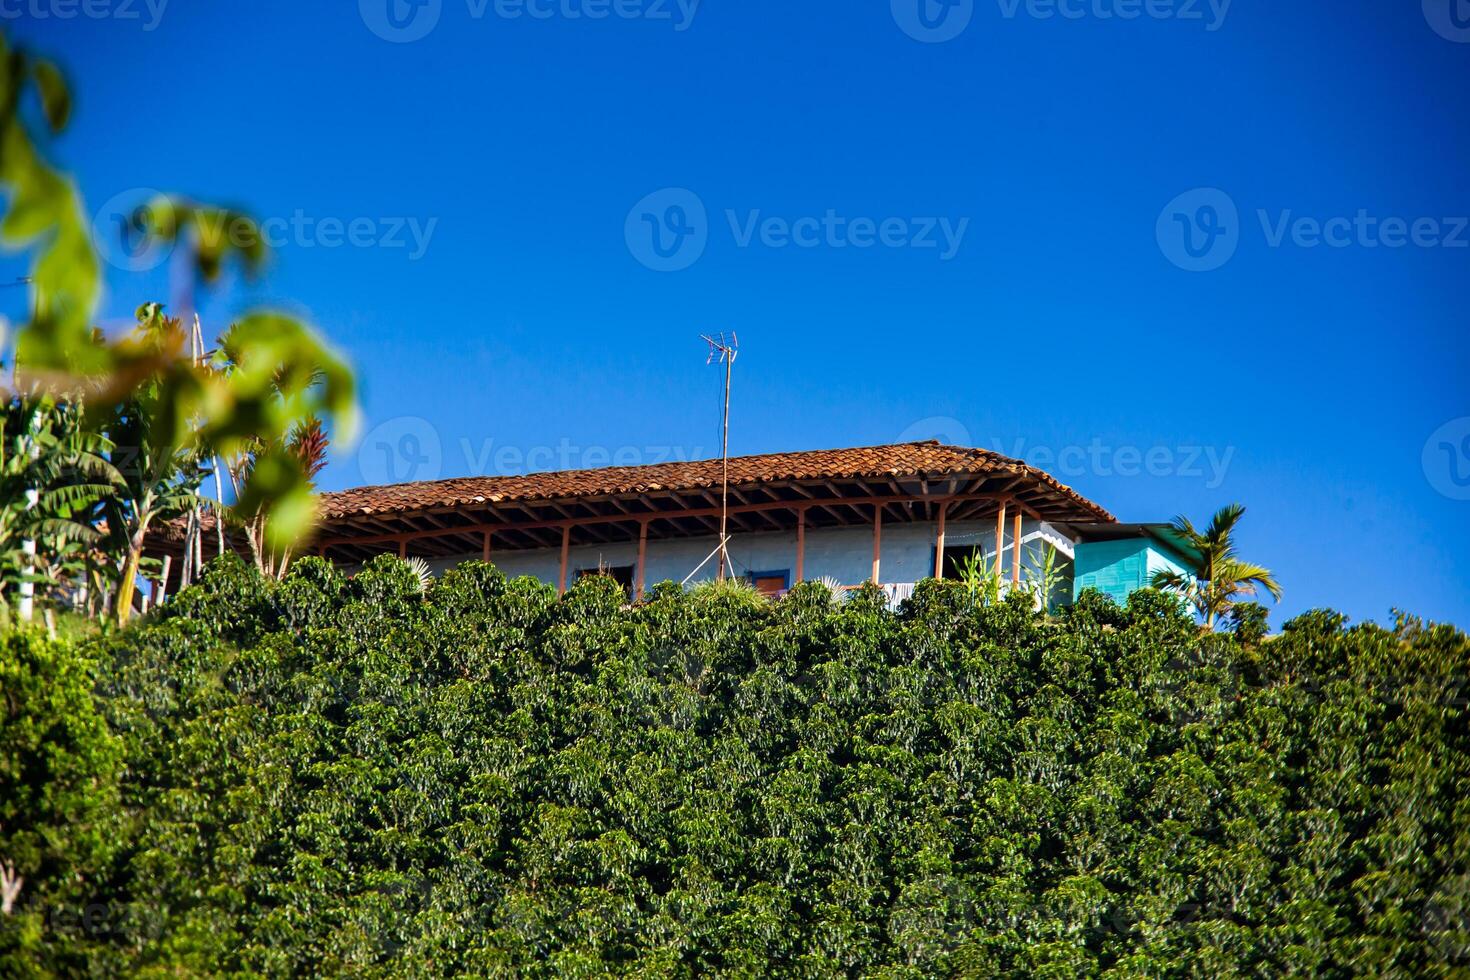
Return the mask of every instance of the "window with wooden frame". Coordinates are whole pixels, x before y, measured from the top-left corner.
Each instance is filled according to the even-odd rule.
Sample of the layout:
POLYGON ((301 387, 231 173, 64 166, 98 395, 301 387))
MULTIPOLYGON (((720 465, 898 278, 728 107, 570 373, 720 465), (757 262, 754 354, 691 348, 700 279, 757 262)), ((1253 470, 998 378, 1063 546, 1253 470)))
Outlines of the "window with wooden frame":
POLYGON ((791 586, 791 575, 790 570, 777 570, 773 571, 751 572, 746 575, 746 581, 762 594, 774 598, 784 596, 791 586))

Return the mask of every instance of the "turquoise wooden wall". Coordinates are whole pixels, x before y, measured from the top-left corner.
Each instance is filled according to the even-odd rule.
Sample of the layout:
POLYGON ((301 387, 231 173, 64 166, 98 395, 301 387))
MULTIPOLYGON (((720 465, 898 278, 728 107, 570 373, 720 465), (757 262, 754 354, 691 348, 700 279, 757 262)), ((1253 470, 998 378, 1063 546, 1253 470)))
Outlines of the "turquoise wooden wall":
POLYGON ((1150 537, 1110 541, 1081 543, 1076 546, 1074 589, 1074 600, 1086 589, 1093 588, 1111 597, 1120 604, 1125 603, 1131 593, 1148 586, 1156 571, 1169 569, 1192 575, 1192 570, 1171 555, 1150 537))

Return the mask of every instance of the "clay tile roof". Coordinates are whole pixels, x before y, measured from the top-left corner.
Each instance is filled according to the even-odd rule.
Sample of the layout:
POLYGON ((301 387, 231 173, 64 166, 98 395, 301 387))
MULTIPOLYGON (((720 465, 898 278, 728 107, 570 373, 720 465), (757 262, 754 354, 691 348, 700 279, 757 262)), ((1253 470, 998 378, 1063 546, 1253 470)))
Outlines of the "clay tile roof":
MULTIPOLYGON (((716 488, 721 484, 721 460, 713 460, 537 473, 518 476, 470 477, 352 489, 321 494, 322 513, 326 520, 515 501, 568 500, 577 498, 716 488)), ((1075 519, 1114 520, 1111 514, 1046 473, 1017 460, 986 450, 945 445, 931 441, 846 449, 821 450, 734 457, 729 461, 731 486, 737 488, 781 481, 994 474, 1013 474, 1035 480, 1033 487, 1050 490, 1066 504, 1076 505, 1075 519)))

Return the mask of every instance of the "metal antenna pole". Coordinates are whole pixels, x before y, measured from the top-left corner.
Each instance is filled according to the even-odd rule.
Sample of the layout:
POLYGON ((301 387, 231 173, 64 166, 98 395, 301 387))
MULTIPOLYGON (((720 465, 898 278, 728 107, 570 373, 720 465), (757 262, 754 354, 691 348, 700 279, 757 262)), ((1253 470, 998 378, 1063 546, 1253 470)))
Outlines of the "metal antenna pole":
POLYGON ((729 420, 733 364, 738 354, 738 337, 732 334, 732 340, 727 343, 722 333, 718 340, 707 336, 702 337, 710 346, 710 360, 718 359, 725 364, 725 376, 722 433, 722 483, 718 579, 724 582, 729 563, 727 546, 728 542, 729 458, 729 420))
POLYGON ((728 540, 729 453, 729 425, 730 393, 734 355, 725 358, 726 373, 722 441, 722 463, 721 538, 720 564, 717 577, 721 581, 725 580, 728 560, 727 544, 728 540))

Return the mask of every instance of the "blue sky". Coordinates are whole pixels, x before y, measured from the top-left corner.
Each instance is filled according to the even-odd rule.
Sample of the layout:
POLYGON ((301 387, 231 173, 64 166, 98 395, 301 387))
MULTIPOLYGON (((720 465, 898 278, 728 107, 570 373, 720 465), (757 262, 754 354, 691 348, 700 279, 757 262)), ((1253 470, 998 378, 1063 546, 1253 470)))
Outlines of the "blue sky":
MULTIPOLYGON (((932 435, 1027 457, 1130 521, 1196 516, 1234 499, 1249 505, 1242 544, 1286 584, 1280 618, 1323 604, 1384 622, 1395 605, 1434 619, 1470 623, 1470 487, 1467 285, 1470 281, 1470 138, 1464 100, 1470 57, 1470 6, 1459 0, 1273 3, 1215 0, 804 0, 437 0, 316 4, 109 0, 4 0, 5 29, 65 63, 78 96, 75 121, 53 156, 76 175, 101 225, 151 187, 242 206, 271 225, 279 247, 265 279, 231 283, 200 301, 210 332, 253 304, 283 304, 307 316, 352 360, 361 380, 365 443, 339 452, 324 478, 329 488, 376 480, 711 455, 718 451, 718 369, 705 366, 701 332, 738 332, 732 452, 871 444, 932 435)), ((121 323, 140 301, 169 297, 167 263, 136 272, 114 256, 104 316, 121 323)))

